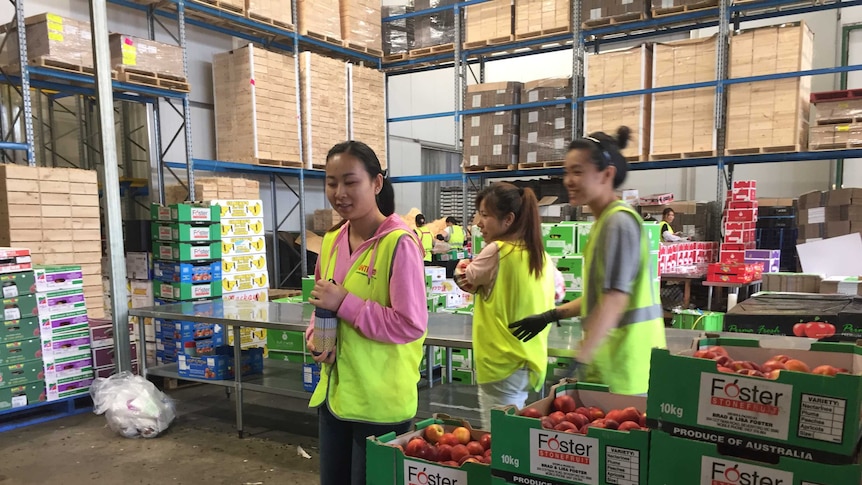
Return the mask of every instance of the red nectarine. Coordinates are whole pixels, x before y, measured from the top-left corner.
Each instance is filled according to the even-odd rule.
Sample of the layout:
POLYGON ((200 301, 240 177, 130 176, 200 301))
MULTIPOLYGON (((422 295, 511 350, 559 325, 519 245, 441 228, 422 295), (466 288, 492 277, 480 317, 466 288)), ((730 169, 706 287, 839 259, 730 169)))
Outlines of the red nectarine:
POLYGON ((486 451, 490 450, 491 446, 491 435, 492 434, 489 433, 482 435, 479 440, 480 443, 486 451))
POLYGON ((437 449, 438 457, 438 461, 442 462, 451 460, 451 452, 453 447, 447 444, 438 444, 437 449))
POLYGON ((477 441, 470 441, 466 446, 468 452, 472 455, 482 455, 485 450, 483 446, 477 441))
POLYGON ((459 443, 465 445, 471 441, 471 437, 470 430, 465 427, 457 427, 451 432, 457 439, 459 443))
POLYGON ((796 359, 791 359, 787 361, 786 360, 785 365, 787 370, 799 372, 810 373, 810 369, 806 363, 796 359))
POLYGON ((563 413, 574 412, 577 406, 574 400, 571 396, 567 395, 562 395, 555 398, 553 402, 553 405, 555 409, 563 413))
POLYGON ((553 428, 557 431, 568 432, 572 432, 576 430, 577 430, 577 428, 574 424, 567 421, 563 421, 553 428))
POLYGON ((838 373, 838 369, 830 365, 820 365, 812 370, 811 373, 820 375, 833 376, 838 373))
POLYGON ((427 442, 423 438, 415 437, 409 441, 405 450, 405 455, 410 456, 417 457, 421 450, 429 446, 427 442))
POLYGON ((589 422, 589 418, 583 414, 575 412, 571 412, 566 414, 566 420, 572 423, 579 429, 589 422))
POLYGON ((565 420, 565 415, 566 414, 561 411, 556 411, 547 416, 549 417, 555 426, 565 420))
POLYGON ((426 440, 432 444, 436 444, 439 440, 441 436, 445 433, 444 429, 441 425, 437 424, 432 424, 425 428, 424 435, 426 440))
POLYGON ((449 445, 454 447, 456 445, 460 444, 459 440, 454 434, 450 433, 444 433, 438 441, 438 445, 443 444, 449 445))
POLYGON ((629 431, 633 429, 640 429, 641 427, 638 423, 631 421, 625 421, 619 425, 617 429, 620 431, 629 431))
POLYGON ((536 409, 531 407, 527 407, 529 408, 522 409, 519 414, 522 416, 532 418, 541 418, 543 414, 536 409))
POLYGON ((451 452, 450 450, 451 459, 456 462, 460 462, 466 457, 471 456, 465 445, 459 444, 452 447, 451 452))

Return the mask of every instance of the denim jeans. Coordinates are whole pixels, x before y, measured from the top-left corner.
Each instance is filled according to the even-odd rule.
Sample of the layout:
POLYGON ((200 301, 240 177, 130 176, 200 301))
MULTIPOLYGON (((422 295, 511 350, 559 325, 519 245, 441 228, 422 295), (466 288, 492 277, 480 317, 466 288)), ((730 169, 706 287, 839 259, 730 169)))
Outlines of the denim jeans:
POLYGON ((483 430, 489 430, 491 425, 490 414, 492 407, 514 405, 521 409, 525 404, 528 396, 529 378, 529 369, 520 369, 508 377, 500 381, 479 385, 479 400, 481 416, 481 425, 483 430))
POLYGON ((318 408, 319 420, 320 466, 320 485, 366 485, 366 437, 371 436, 380 436, 393 431, 398 435, 408 432, 412 423, 412 419, 401 423, 384 425, 340 420, 331 413, 326 402, 318 408))

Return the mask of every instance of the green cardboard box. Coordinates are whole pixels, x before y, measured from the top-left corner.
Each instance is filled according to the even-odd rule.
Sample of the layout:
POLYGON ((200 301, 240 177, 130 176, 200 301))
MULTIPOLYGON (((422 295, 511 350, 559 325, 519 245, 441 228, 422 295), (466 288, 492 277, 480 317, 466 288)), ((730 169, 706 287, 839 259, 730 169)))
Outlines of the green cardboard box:
POLYGON ((563 256, 558 259, 556 265, 557 269, 561 272, 564 278, 566 290, 574 292, 583 292, 583 281, 584 263, 583 256, 563 256))
POLYGON ((426 292, 430 290, 432 286, 433 282, 432 283, 432 278, 431 276, 426 274, 425 276, 426 292))
POLYGON ((453 369, 464 370, 470 370, 475 368, 472 351, 471 349, 467 349, 451 348, 452 364, 453 369))
POLYGON ((31 339, 40 337, 40 327, 38 317, 29 317, 16 320, 11 320, 0 323, 0 343, 31 339))
POLYGON ((46 394, 45 383, 41 381, 37 381, 9 387, 0 387, 0 412, 8 409, 22 407, 39 402, 46 401, 47 397, 46 394))
POLYGON ((283 361, 299 364, 313 364, 314 362, 312 355, 310 354, 299 352, 289 352, 269 350, 268 359, 283 361))
POLYGON ((214 224, 198 225, 187 223, 171 223, 167 224, 151 224, 152 240, 176 242, 198 242, 221 241, 221 232, 219 224, 214 224))
POLYGON ((304 277, 301 282, 302 288, 302 301, 306 302, 309 300, 311 292, 315 286, 316 282, 313 276, 311 277, 304 277))
POLYGON ((167 222, 191 222, 193 223, 220 222, 221 210, 220 206, 200 203, 182 203, 163 206, 156 204, 151 204, 151 218, 154 221, 167 222))
POLYGON ((171 243, 161 242, 154 242, 153 247, 154 256, 158 259, 184 262, 189 261, 203 261, 216 260, 221 258, 222 243, 218 242, 198 244, 175 242, 171 243))
POLYGON ((547 368, 546 381, 550 381, 557 382, 562 379, 571 377, 571 369, 574 362, 574 358, 560 357, 548 357, 548 364, 547 368))
POLYGON ((0 366, 0 387, 13 386, 18 386, 36 381, 44 380, 44 367, 42 359, 37 359, 14 364, 4 365, 0 366))
MULTIPOLYGON (((433 347, 433 367, 435 368, 439 367, 443 365, 443 361, 444 349, 441 347, 433 347)), ((424 372, 427 368, 427 356, 428 346, 423 346, 423 356, 420 362, 420 372, 424 372)))
POLYGON ((2 288, 2 293, 0 297, 5 298, 11 298, 23 295, 35 293, 35 277, 33 271, 27 271, 16 273, 0 274, 0 288, 2 288))
POLYGON ((648 239, 649 247, 649 251, 657 253, 660 249, 661 241, 660 224, 657 222, 653 222, 644 222, 643 225, 644 232, 648 239))
POLYGON ((274 350, 288 352, 306 352, 305 344, 306 340, 303 332, 295 331, 282 331, 269 329, 267 333, 267 346, 270 351, 274 350))
MULTIPOLYGON (((650 431, 641 430, 621 431, 591 427, 586 435, 566 433, 543 429, 539 419, 518 416, 515 406, 502 409, 491 409, 491 428, 494 434, 492 449, 492 475, 511 483, 606 485, 622 483, 647 484, 650 431)), ((566 394, 572 396, 578 406, 596 406, 605 411, 633 406, 642 412, 646 407, 646 397, 611 394, 606 386, 571 382, 566 382, 553 387, 548 397, 529 405, 545 415, 550 413, 555 397, 566 394)))
POLYGON ((452 383, 462 385, 475 385, 476 383, 475 372, 472 370, 456 369, 452 369, 452 383))
POLYGON ((42 349, 40 337, 36 337, 28 340, 21 340, 12 342, 8 342, 0 344, 0 365, 9 365, 42 358, 42 349))
POLYGON ((840 343, 813 343, 809 350, 760 348, 758 340, 740 339, 702 339, 700 345, 722 345, 734 361, 750 361, 760 365, 777 354, 804 361, 812 368, 826 364, 847 369, 852 373, 827 376, 782 370, 776 380, 718 372, 715 361, 691 357, 695 350, 688 350, 673 356, 668 350, 656 349, 652 350, 647 416, 652 425, 672 435, 723 443, 742 452, 761 451, 777 456, 789 456, 805 460, 837 464, 852 464, 860 437, 860 415, 862 411, 862 364, 862 347, 840 343))
POLYGON ((660 431, 652 431, 649 470, 649 485, 686 485, 697 484, 720 485, 857 485, 862 479, 862 466, 857 464, 849 465, 829 465, 786 457, 781 457, 774 463, 761 462, 724 455, 719 452, 718 445, 675 437, 660 431))
MULTIPOLYGON (((433 418, 416 423, 416 430, 400 436, 390 433, 377 437, 372 436, 367 439, 367 485, 490 485, 491 481, 490 465, 475 463, 466 463, 460 467, 451 467, 417 458, 407 457, 395 446, 400 445, 405 448, 410 439, 423 436, 425 428, 433 424, 441 424, 446 432, 450 432, 461 425, 470 429, 472 438, 477 441, 488 432, 472 429, 467 421, 455 419, 442 415, 438 415, 433 418)), ((495 441, 492 447, 497 445, 495 441)))
POLYGON ((471 250, 474 255, 478 255, 485 246, 485 242, 480 229, 474 225, 471 231, 471 250))
POLYGON ((205 298, 217 298, 222 296, 222 285, 221 281, 217 281, 208 283, 199 283, 195 284, 189 283, 172 283, 153 281, 155 298, 169 299, 181 301, 205 298))
POLYGON ((562 302, 565 303, 576 300, 582 296, 582 291, 566 291, 562 302))
POLYGON ((427 309, 429 313, 435 313, 440 311, 445 310, 447 303, 447 295, 433 295, 431 296, 427 296, 427 309))
POLYGON ((33 294, 27 294, 16 297, 6 298, 0 301, 3 308, 3 313, 0 317, 0 321, 19 320, 23 318, 29 318, 38 315, 37 297, 33 294))
POLYGON ((589 222, 580 221, 575 223, 577 227, 577 246, 576 253, 581 254, 585 253, 588 240, 590 236, 593 223, 589 222))
POLYGON ((574 223, 562 223, 556 224, 542 223, 543 244, 546 252, 550 255, 557 255, 559 256, 575 254, 577 250, 578 228, 574 223))

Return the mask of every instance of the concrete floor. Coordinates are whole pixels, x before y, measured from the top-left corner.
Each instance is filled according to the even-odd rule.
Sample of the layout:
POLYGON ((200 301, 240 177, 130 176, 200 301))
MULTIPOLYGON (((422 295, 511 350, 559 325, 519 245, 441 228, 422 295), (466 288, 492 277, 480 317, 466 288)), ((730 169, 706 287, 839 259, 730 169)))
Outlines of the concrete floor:
POLYGON ((0 434, 0 485, 85 484, 147 484, 314 485, 318 483, 317 415, 306 410, 304 401, 249 392, 245 392, 245 439, 237 438, 232 400, 227 398, 223 389, 213 386, 195 386, 169 393, 177 402, 178 418, 167 432, 154 439, 125 439, 115 434, 108 428, 104 417, 86 413, 0 434), (301 458, 297 453, 297 444, 307 451, 312 459, 301 458))

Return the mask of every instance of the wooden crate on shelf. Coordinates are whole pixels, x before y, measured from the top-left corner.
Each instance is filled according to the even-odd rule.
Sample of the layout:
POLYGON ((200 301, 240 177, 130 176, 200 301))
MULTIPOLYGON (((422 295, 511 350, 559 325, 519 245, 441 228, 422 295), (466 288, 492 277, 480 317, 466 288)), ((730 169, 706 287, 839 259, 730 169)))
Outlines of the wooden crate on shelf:
POLYGON ((570 0, 542 0, 538 2, 534 0, 515 0, 514 4, 515 12, 515 37, 520 40, 564 33, 571 31, 571 5, 570 0))
MULTIPOLYGON (((650 159, 655 160, 704 157, 715 155, 714 124, 715 88, 697 88, 653 94, 652 99, 652 113, 650 159)), ((663 87, 715 80, 716 36, 703 39, 697 39, 655 44, 653 55, 653 87, 663 87)))
MULTIPOLYGON (((631 138, 627 147, 621 152, 631 161, 643 161, 647 158, 650 128, 651 97, 646 95, 636 95, 591 101, 585 102, 585 133, 601 131, 614 136, 620 126, 628 126, 631 130, 631 138)), ((586 56, 586 87, 585 92, 586 96, 644 89, 651 87, 652 49, 648 44, 630 48, 586 56)))
MULTIPOLYGON (((253 200, 260 199, 259 181, 238 177, 195 177, 195 198, 200 201, 223 200, 253 200)), ((165 188, 165 201, 168 205, 186 201, 188 193, 187 189, 181 185, 170 185, 165 188)))
MULTIPOLYGON (((44 13, 25 18, 27 47, 27 58, 32 65, 76 72, 93 73, 93 61, 90 23, 64 17, 51 13, 44 13)), ((13 72, 20 72, 18 56, 18 42, 17 29, 13 28, 3 52, 2 63, 4 67, 9 66, 13 72)))
POLYGON ((380 160, 381 166, 385 169, 387 165, 386 140, 386 120, 384 87, 386 82, 384 73, 376 69, 347 64, 351 78, 352 95, 351 95, 352 103, 351 107, 353 131, 353 139, 364 142, 374 150, 380 160))
POLYGON ((317 39, 340 44, 342 39, 340 8, 340 4, 339 0, 297 0, 298 19, 297 24, 298 32, 303 35, 311 36, 317 39))
POLYGON ((115 33, 110 35, 111 66, 120 71, 131 72, 156 75, 178 80, 186 80, 186 75, 183 63, 183 50, 178 46, 122 34, 115 33))
POLYGON ((220 160, 247 163, 299 167, 301 162, 299 150, 298 131, 299 127, 296 118, 296 85, 294 61, 291 56, 268 51, 250 44, 245 47, 213 56, 214 95, 217 143, 217 156, 220 160))
POLYGON ((652 0, 652 16, 656 18, 696 11, 716 8, 718 4, 718 0, 652 0))
POLYGON ((363 50, 373 55, 382 56, 382 44, 381 35, 382 31, 381 18, 381 5, 379 0, 340 0, 341 38, 346 42, 347 46, 359 50, 363 50))
POLYGON ((289 30, 293 30, 292 9, 291 0, 245 0, 246 14, 249 18, 289 30))
POLYGON ((465 7, 465 26, 466 30, 465 47, 469 48, 506 43, 513 40, 512 22, 513 14, 512 0, 490 0, 483 3, 472 5, 465 7))
POLYGON ((302 109, 302 125, 305 157, 304 164, 306 168, 319 168, 325 165, 327 152, 335 144, 346 140, 348 136, 347 121, 347 70, 345 62, 309 52, 302 52, 300 56, 300 81, 302 109))
MULTIPOLYGON (((774 152, 795 152, 807 149, 808 143, 811 82, 811 77, 802 77, 733 84, 728 87, 727 136, 726 148, 728 154, 748 154, 774 152)), ((731 38, 729 76, 735 78, 808 70, 812 69, 813 45, 813 34, 804 22, 753 29, 741 32, 731 38)))

